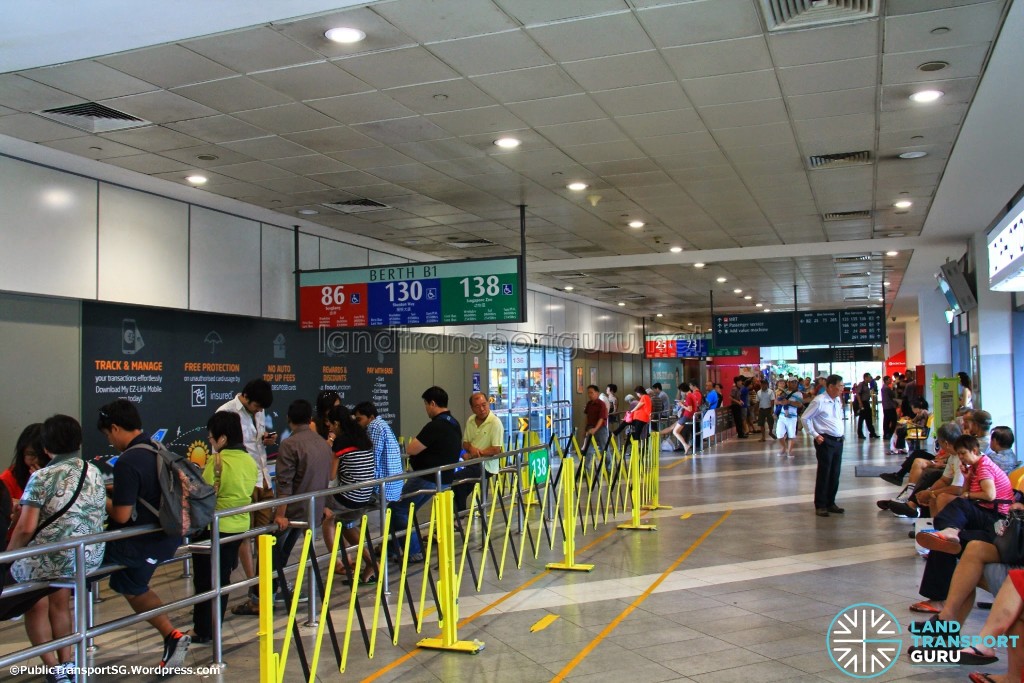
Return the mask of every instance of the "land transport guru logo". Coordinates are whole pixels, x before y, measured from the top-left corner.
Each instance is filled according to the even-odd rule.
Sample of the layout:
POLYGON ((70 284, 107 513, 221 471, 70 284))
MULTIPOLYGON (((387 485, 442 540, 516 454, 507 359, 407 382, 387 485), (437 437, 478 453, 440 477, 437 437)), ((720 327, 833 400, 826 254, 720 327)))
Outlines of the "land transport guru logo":
POLYGON ((841 610, 830 624, 826 638, 827 649, 833 662, 843 673, 855 678, 872 678, 882 675, 896 664, 902 647, 901 626, 895 616, 883 607, 870 603, 858 603, 841 610))

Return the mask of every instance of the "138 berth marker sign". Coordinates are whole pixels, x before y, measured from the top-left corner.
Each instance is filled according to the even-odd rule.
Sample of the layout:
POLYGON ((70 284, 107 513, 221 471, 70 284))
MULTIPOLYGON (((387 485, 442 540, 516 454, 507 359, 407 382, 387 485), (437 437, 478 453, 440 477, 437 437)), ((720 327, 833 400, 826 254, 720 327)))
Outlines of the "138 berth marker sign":
POLYGON ((300 325, 303 329, 475 324, 522 321, 523 314, 520 258, 504 258, 405 264, 385 267, 303 271, 298 274, 298 304, 300 325))

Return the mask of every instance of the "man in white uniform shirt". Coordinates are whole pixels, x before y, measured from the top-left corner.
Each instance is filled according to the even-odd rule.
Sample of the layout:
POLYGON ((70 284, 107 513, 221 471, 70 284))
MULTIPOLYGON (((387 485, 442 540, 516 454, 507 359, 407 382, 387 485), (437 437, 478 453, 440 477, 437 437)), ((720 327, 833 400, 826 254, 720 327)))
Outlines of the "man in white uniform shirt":
POLYGON ((843 409, 841 397, 843 389, 843 378, 838 375, 831 375, 826 378, 826 391, 816 396, 804 412, 802 419, 805 428, 813 440, 818 464, 816 478, 814 497, 815 515, 822 517, 829 517, 830 513, 843 514, 846 510, 837 506, 835 500, 839 485, 844 436, 843 423, 843 409))

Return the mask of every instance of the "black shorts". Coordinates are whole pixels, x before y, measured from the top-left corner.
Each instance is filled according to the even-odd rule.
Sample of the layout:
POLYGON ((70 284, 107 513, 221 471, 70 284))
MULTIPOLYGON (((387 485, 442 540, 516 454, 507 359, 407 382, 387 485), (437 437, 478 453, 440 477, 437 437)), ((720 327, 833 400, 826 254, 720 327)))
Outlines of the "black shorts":
POLYGON ((148 542, 143 538, 133 538, 122 541, 108 543, 105 550, 104 563, 110 565, 122 565, 126 567, 111 574, 109 583, 112 590, 117 593, 128 596, 142 595, 150 590, 149 584, 154 573, 159 564, 172 558, 177 546, 169 542, 159 543, 148 542))

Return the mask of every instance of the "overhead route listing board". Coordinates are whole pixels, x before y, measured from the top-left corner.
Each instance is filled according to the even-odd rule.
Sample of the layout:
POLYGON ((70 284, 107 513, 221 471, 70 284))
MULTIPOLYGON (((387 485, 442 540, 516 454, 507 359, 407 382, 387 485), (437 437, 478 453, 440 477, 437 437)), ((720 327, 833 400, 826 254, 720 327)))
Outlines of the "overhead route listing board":
POLYGON ((713 326, 714 346, 769 346, 856 344, 880 344, 885 341, 884 308, 864 308, 859 309, 845 309, 714 316, 713 326))
POLYGON ((267 429, 277 431, 282 439, 287 433, 287 406, 299 397, 314 403, 320 389, 337 391, 343 403, 349 406, 372 399, 380 415, 398 431, 399 380, 397 339, 392 331, 358 332, 325 336, 312 331, 298 331, 292 322, 85 302, 82 309, 82 411, 84 426, 84 452, 89 459, 101 465, 117 453, 95 427, 99 407, 121 397, 137 404, 147 433, 161 435, 169 449, 187 455, 202 465, 208 453, 206 423, 219 406, 232 399, 250 379, 263 378, 271 384, 274 401, 268 413, 267 429))
POLYGON ((712 335, 708 333, 681 333, 679 334, 654 334, 645 336, 645 357, 649 359, 678 358, 703 358, 742 355, 742 349, 738 347, 728 347, 716 348, 712 347, 712 335))
POLYGON ((511 258, 413 263, 378 267, 304 271, 298 273, 298 316, 301 329, 480 324, 504 322, 520 322, 525 320, 525 304, 521 258, 511 258))

